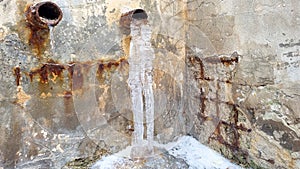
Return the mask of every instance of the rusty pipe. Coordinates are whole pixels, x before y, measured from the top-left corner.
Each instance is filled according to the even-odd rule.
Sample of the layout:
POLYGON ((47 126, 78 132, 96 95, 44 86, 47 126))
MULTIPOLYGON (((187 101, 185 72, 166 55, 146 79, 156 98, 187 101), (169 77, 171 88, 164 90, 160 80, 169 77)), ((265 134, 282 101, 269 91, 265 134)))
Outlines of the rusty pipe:
POLYGON ((140 20, 147 20, 148 16, 146 12, 142 9, 137 9, 133 10, 123 14, 122 15, 120 19, 119 24, 120 30, 122 34, 129 35, 131 31, 130 28, 131 23, 133 19, 140 20))
POLYGON ((33 26, 41 28, 47 28, 50 26, 56 26, 61 20, 63 15, 62 11, 59 6, 52 2, 46 1, 47 2, 42 2, 31 5, 26 11, 26 17, 28 22, 33 26))

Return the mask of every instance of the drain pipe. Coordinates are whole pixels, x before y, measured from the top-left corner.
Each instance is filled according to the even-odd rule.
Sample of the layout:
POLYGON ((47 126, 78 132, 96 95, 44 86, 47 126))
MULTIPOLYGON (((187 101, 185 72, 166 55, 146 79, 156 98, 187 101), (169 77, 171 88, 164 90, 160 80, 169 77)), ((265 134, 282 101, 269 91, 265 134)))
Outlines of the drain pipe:
POLYGON ((41 2, 30 6, 26 12, 26 16, 27 20, 32 26, 40 28, 41 29, 45 28, 43 29, 49 28, 49 26, 53 27, 57 25, 61 20, 63 15, 62 11, 59 7, 59 6, 52 2, 46 1, 48 2, 41 2))
POLYGON ((131 32, 131 24, 133 19, 140 20, 147 20, 148 16, 144 10, 142 9, 137 9, 133 10, 123 14, 122 15, 119 21, 120 30, 122 34, 129 35, 131 32))

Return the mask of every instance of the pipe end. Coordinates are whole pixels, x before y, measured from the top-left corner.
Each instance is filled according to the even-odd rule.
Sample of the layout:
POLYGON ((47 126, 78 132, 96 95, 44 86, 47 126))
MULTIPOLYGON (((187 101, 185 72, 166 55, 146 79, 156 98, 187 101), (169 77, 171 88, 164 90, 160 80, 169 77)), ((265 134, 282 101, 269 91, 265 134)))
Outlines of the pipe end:
POLYGON ((28 22, 33 26, 41 28, 47 28, 50 26, 56 26, 61 20, 63 16, 63 13, 59 6, 52 2, 48 1, 44 2, 41 2, 33 5, 27 10, 26 15, 28 22))
POLYGON ((130 26, 132 21, 135 20, 147 20, 148 18, 148 16, 146 12, 144 11, 146 10, 140 9, 137 9, 133 10, 123 14, 122 15, 119 22, 121 32, 123 33, 121 34, 129 35, 130 33, 130 26))
POLYGON ((148 16, 144 10, 142 9, 138 9, 134 10, 134 11, 132 15, 132 18, 135 19, 140 20, 149 18, 148 17, 148 16))

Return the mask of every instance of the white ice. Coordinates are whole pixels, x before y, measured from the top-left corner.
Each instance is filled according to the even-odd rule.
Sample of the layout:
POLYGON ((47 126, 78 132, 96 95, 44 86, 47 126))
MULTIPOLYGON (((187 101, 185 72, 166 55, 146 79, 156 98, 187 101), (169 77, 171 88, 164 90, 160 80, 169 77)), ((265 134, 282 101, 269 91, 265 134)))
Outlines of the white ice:
POLYGON ((55 55, 53 54, 55 54, 54 47, 55 43, 54 36, 54 27, 49 25, 48 28, 49 26, 50 40, 50 48, 51 52, 50 50, 51 54, 55 55))
POLYGON ((151 35, 151 29, 149 25, 144 21, 138 20, 133 20, 131 26, 131 37, 132 37, 130 45, 129 68, 129 76, 128 81, 131 92, 132 108, 133 113, 134 117, 134 130, 133 145, 142 146, 143 141, 144 129, 143 122, 144 114, 146 119, 147 137, 146 139, 149 145, 153 142, 154 126, 154 99, 152 85, 152 72, 153 68, 152 66, 152 62, 154 58, 154 52, 151 46, 151 41, 150 43, 151 35), (143 95, 144 99, 145 102, 143 102, 143 95))
MULTIPOLYGON (((188 136, 184 136, 179 138, 176 142, 172 142, 164 145, 160 145, 156 144, 156 146, 166 149, 168 153, 176 157, 184 160, 188 164, 190 169, 241 169, 243 168, 231 162, 215 151, 206 146, 202 144, 192 137, 188 136)), ((132 163, 130 160, 128 160, 131 147, 127 147, 126 149, 110 156, 104 157, 93 165, 91 169, 114 169, 118 166, 125 166, 125 164, 132 163)))

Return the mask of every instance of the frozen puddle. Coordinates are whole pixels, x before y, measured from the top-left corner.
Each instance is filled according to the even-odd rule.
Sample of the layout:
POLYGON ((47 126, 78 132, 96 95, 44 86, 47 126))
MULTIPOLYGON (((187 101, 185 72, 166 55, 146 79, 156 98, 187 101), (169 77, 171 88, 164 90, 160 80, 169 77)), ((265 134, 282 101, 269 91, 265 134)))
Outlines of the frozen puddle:
POLYGON ((155 159, 152 159, 152 162, 145 162, 148 164, 142 163, 138 163, 133 161, 129 159, 130 151, 131 147, 128 147, 124 150, 113 155, 108 156, 103 158, 92 166, 92 169, 116 169, 146 168, 174 168, 174 164, 178 163, 178 167, 175 168, 203 169, 242 169, 242 167, 232 163, 228 160, 215 151, 206 146, 205 146, 200 143, 195 139, 189 136, 184 136, 179 138, 177 142, 174 142, 163 145, 155 145, 158 147, 165 149, 168 155, 156 154, 155 159), (159 159, 164 157, 162 156, 171 156, 174 158, 164 158, 163 162, 159 159), (162 164, 168 160, 168 165, 162 164), (182 165, 183 162, 186 165, 182 165), (154 161, 158 161, 157 163, 154 161))

